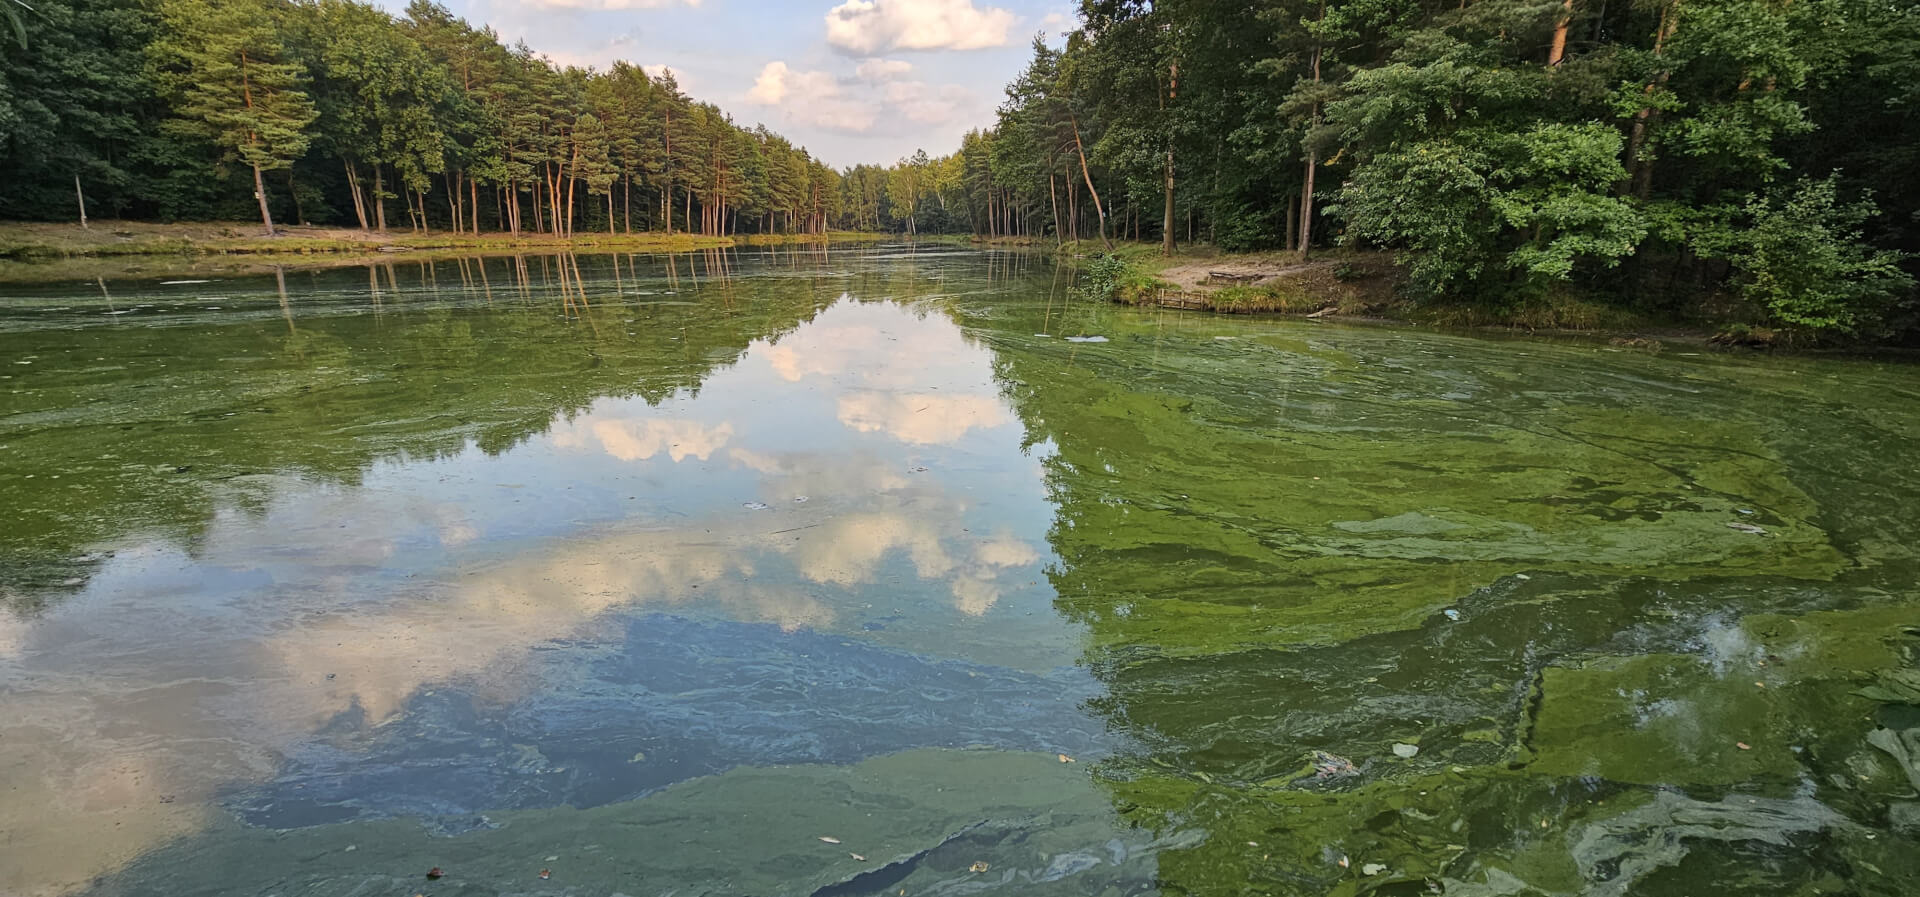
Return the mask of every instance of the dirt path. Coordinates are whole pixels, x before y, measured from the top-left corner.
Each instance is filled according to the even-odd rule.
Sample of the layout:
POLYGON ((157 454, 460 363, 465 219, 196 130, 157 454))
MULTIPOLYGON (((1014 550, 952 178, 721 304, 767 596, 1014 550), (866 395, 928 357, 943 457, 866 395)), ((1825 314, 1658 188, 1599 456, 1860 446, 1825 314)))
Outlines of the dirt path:
POLYGON ((1256 286, 1284 278, 1300 276, 1317 267, 1329 266, 1328 262, 1300 262, 1293 253, 1278 253, 1267 255, 1228 256, 1180 262, 1159 271, 1157 276, 1188 291, 1209 292, 1229 286, 1256 286), (1216 273, 1228 276, 1220 279, 1213 278, 1216 273))

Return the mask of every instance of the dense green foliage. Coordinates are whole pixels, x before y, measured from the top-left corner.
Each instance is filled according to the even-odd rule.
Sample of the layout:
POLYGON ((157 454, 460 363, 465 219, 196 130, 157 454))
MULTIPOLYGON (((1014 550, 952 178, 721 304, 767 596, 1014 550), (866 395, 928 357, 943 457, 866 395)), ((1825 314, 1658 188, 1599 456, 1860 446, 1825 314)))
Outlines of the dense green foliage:
POLYGON ((1059 51, 1036 42, 1032 66, 1009 86, 996 128, 969 136, 954 156, 929 163, 945 208, 960 207, 973 232, 1089 239, 1109 230, 1139 239, 1209 240, 1228 250, 1341 244, 1398 251, 1419 299, 1513 305, 1564 290, 1652 313, 1694 315, 1703 309, 1806 330, 1878 336, 1912 327, 1913 253, 1920 250, 1920 196, 1904 172, 1919 170, 1920 7, 1873 0, 1663 0, 1612 4, 1589 0, 1258 0, 1083 0, 1081 26, 1059 51))
POLYGON ((0 199, 0 218, 73 219, 78 186, 95 215, 174 219, 242 217, 387 228, 390 223, 465 231, 688 230, 706 233, 823 231, 841 211, 840 175, 775 133, 738 127, 719 108, 686 98, 668 72, 657 78, 623 62, 604 72, 556 66, 524 46, 506 47, 491 30, 474 28, 428 0, 413 3, 401 19, 357 0, 48 0, 17 17, 25 44, 0 56, 0 165, 12 175, 0 199))
POLYGON ((953 154, 834 171, 767 129, 740 129, 718 108, 681 95, 670 73, 561 67, 419 0, 400 19, 357 0, 50 0, 16 16, 24 45, 0 57, 0 161, 12 175, 0 218, 72 218, 77 185, 99 214, 164 218, 260 217, 385 229, 401 219, 413 230, 793 232, 846 228, 1042 239, 1205 241, 1232 250, 1348 245, 1399 252, 1417 298, 1510 307, 1562 292, 1659 315, 1704 315, 1868 338, 1914 332, 1920 189, 1906 173, 1920 169, 1920 8, 1878 0, 1560 0, 1082 0, 1080 25, 1058 49, 1039 39, 990 129, 969 133, 953 154))

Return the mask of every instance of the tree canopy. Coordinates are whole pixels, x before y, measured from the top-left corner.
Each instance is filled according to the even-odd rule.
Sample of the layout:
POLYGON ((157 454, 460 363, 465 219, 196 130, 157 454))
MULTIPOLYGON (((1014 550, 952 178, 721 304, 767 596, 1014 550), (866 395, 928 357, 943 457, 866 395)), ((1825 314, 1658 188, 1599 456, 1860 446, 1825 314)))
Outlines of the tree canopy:
POLYGON ((1060 42, 1037 38, 990 126, 969 132, 950 153, 835 171, 786 138, 684 95, 673 77, 619 62, 606 71, 561 66, 421 0, 398 17, 360 0, 37 0, 30 11, 0 0, 23 39, 0 54, 0 157, 13 177, 0 199, 0 218, 71 218, 76 178, 96 212, 157 219, 246 217, 359 226, 567 234, 592 231, 819 232, 839 228, 1059 242, 1100 239, 1213 244, 1224 250, 1359 248, 1395 252, 1419 301, 1509 307, 1565 294, 1658 314, 1726 313, 1802 330, 1873 337, 1920 331, 1914 284, 1920 243, 1920 60, 1920 6, 1876 0, 1081 0, 1079 25, 1060 42))

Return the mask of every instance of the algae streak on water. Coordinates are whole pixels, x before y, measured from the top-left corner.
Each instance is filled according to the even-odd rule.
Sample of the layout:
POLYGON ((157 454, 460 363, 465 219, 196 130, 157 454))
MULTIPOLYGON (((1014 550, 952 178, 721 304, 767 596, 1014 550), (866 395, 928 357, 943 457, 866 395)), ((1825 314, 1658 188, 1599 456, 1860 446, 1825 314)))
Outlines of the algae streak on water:
POLYGON ((678 256, 531 256, 230 277, 9 287, 0 314, 0 485, 10 509, 0 643, 0 783, 24 798, 0 806, 0 891, 23 893, 823 894, 1904 894, 1920 886, 1917 705, 1920 371, 1868 361, 1619 352, 1602 345, 1152 313, 1081 300, 1044 257, 870 246, 678 256))

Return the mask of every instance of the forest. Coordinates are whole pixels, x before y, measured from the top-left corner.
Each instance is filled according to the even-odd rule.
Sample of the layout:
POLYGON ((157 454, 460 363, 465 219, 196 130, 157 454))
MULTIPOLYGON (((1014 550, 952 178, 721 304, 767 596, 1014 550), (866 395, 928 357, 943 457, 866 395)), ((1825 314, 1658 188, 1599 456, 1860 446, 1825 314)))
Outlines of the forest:
POLYGON ((5 4, 18 38, 0 56, 0 163, 10 176, 0 218, 71 219, 79 193, 102 214, 166 220, 252 217, 386 228, 529 232, 823 233, 831 228, 1046 242, 1133 240, 1234 251, 1348 249, 1394 252, 1413 301, 1503 307, 1569 295, 1667 318, 1744 318, 1805 332, 1877 340, 1911 338, 1920 328, 1915 291, 1920 224, 1920 5, 1878 0, 1082 0, 1079 27, 1058 43, 1038 37, 990 127, 971 132, 951 154, 834 170, 784 138, 682 94, 670 72, 563 67, 421 0, 400 17, 352 0, 47 0, 25 12, 5 4))
POLYGON ((1227 250, 1337 246, 1394 251, 1415 301, 1512 305, 1565 294, 1667 317, 1749 318, 1803 332, 1878 339, 1916 332, 1915 257, 1920 239, 1920 3, 1876 0, 1084 0, 1081 25, 1059 51, 1036 40, 1031 66, 1011 84, 994 128, 969 135, 954 156, 931 163, 963 196, 975 232, 1162 241, 1204 240, 1227 250))
POLYGON ((47 0, 9 11, 18 38, 0 57, 0 163, 12 183, 0 200, 0 219, 74 219, 80 195, 95 215, 168 220, 259 219, 270 234, 276 221, 463 232, 685 231, 716 235, 744 232, 821 233, 840 209, 840 175, 775 132, 741 127, 716 106, 686 97, 668 70, 657 77, 623 62, 604 72, 557 66, 524 45, 506 46, 492 30, 474 27, 428 0, 412 2, 403 18, 354 0, 47 0))

